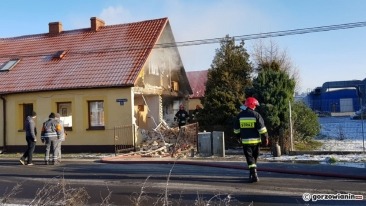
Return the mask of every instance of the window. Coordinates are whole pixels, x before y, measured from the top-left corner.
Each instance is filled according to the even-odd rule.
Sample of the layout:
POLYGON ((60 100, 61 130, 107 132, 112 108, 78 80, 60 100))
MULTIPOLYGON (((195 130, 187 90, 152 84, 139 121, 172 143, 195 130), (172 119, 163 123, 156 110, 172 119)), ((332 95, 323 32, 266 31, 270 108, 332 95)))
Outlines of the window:
POLYGON ((20 60, 21 59, 12 59, 2 65, 0 67, 0 71, 8 71, 12 69, 20 60))
POLYGON ((149 70, 149 74, 154 75, 159 75, 159 68, 158 64, 156 64, 151 60, 150 59, 148 68, 149 70))
POLYGON ((57 112, 61 115, 60 119, 63 121, 65 130, 67 131, 71 131, 72 129, 72 111, 71 102, 61 102, 57 103, 57 112))
POLYGON ((23 104, 23 113, 22 126, 24 132, 25 130, 25 124, 24 124, 27 117, 32 115, 33 109, 33 104, 23 104))
POLYGON ((102 101, 90 101, 88 102, 89 118, 89 129, 104 129, 105 124, 104 119, 104 102, 102 101))

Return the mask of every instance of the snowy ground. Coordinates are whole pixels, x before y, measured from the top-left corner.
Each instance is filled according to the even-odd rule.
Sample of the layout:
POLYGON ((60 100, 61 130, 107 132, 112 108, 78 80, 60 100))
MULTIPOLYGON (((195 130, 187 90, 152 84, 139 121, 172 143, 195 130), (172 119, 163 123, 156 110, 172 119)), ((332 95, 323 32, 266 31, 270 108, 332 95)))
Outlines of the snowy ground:
POLYGON ((324 164, 328 164, 335 160, 337 165, 339 165, 366 168, 366 154, 365 150, 366 142, 366 120, 351 120, 350 117, 323 117, 318 119, 321 125, 321 135, 316 139, 324 144, 319 150, 322 151, 332 151, 336 152, 345 151, 354 151, 356 154, 342 155, 333 154, 325 155, 312 155, 308 154, 292 156, 284 155, 280 157, 273 157, 269 154, 265 154, 260 157, 261 158, 268 161, 280 161, 315 162, 319 162, 324 164))
POLYGON ((336 154, 322 155, 309 155, 311 154, 297 155, 291 156, 287 155, 283 155, 279 157, 274 157, 270 154, 264 154, 259 157, 259 158, 263 160, 270 161, 296 162, 307 163, 334 164, 335 165, 344 166, 357 167, 362 168, 366 168, 366 155, 364 154, 358 154, 340 155, 336 154))
POLYGON ((348 117, 324 117, 319 119, 321 126, 321 136, 316 139, 324 143, 323 147, 319 150, 326 151, 364 151, 366 134, 366 120, 352 120, 348 117))

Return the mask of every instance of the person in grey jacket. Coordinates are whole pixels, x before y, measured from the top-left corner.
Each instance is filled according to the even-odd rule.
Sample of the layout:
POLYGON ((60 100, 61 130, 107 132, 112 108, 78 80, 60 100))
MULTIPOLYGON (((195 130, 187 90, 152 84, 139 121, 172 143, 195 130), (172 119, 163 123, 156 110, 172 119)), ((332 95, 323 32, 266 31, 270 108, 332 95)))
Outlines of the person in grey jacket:
POLYGON ((25 130, 26 134, 27 148, 23 155, 19 160, 22 165, 30 165, 28 166, 34 165, 32 161, 33 153, 35 149, 37 139, 36 138, 37 132, 35 123, 34 119, 36 118, 36 112, 33 111, 31 115, 26 117, 25 124, 25 130))
POLYGON ((45 157, 45 164, 47 165, 51 163, 55 164, 59 164, 58 158, 59 158, 57 149, 60 141, 60 137, 61 129, 60 125, 55 119, 55 115, 53 112, 49 115, 49 119, 43 123, 43 125, 41 135, 42 142, 45 142, 46 146, 45 157), (52 159, 50 159, 50 155, 51 145, 53 150, 53 155, 52 159))

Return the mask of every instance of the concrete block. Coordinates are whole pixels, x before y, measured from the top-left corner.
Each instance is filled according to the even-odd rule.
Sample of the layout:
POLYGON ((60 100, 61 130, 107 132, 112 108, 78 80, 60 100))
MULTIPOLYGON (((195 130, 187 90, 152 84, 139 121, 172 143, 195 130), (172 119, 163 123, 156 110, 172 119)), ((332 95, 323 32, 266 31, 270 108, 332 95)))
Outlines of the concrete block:
POLYGON ((199 133, 198 134, 198 151, 201 157, 202 156, 212 156, 212 144, 211 133, 209 132, 201 132, 199 133))
POLYGON ((212 134, 212 154, 216 156, 225 157, 225 149, 224 132, 222 131, 213 131, 212 134))

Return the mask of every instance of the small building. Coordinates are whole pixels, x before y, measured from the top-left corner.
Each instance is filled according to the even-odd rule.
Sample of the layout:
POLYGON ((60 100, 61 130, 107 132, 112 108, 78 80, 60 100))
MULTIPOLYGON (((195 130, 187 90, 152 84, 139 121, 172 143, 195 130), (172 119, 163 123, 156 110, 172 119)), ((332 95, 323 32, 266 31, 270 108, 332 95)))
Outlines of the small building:
MULTIPOLYGON (((164 18, 116 25, 106 25, 103 20, 92 16, 89 28, 64 31, 61 22, 50 22, 48 33, 6 38, 0 38, 0 108, 2 112, 0 116, 0 148, 10 152, 23 151, 26 144, 25 139, 24 120, 33 111, 37 112, 36 124, 39 134, 43 122, 47 120, 50 112, 60 113, 64 122, 68 135, 61 150, 69 152, 114 152, 115 144, 115 128, 124 125, 130 126, 134 130, 138 128, 153 129, 161 122, 173 122, 175 104, 188 104, 187 99, 192 92, 177 48, 168 18, 164 18)), ((125 135, 120 137, 134 145, 138 139, 133 135, 125 135)), ((42 144, 38 143, 35 150, 44 149, 42 144)))
POLYGON ((306 99, 307 103, 314 111, 339 113, 340 112, 353 112, 359 110, 361 107, 361 105, 365 105, 365 91, 366 80, 361 81, 359 80, 351 80, 349 81, 340 81, 326 82, 320 87, 315 88, 312 92, 309 93, 306 99))
POLYGON ((187 71, 187 75, 189 82, 190 86, 191 86, 193 94, 192 93, 189 97, 189 111, 191 112, 196 109, 196 107, 197 105, 201 107, 202 108, 201 98, 203 98, 205 93, 206 87, 207 78, 208 70, 203 70, 199 71, 187 71))

